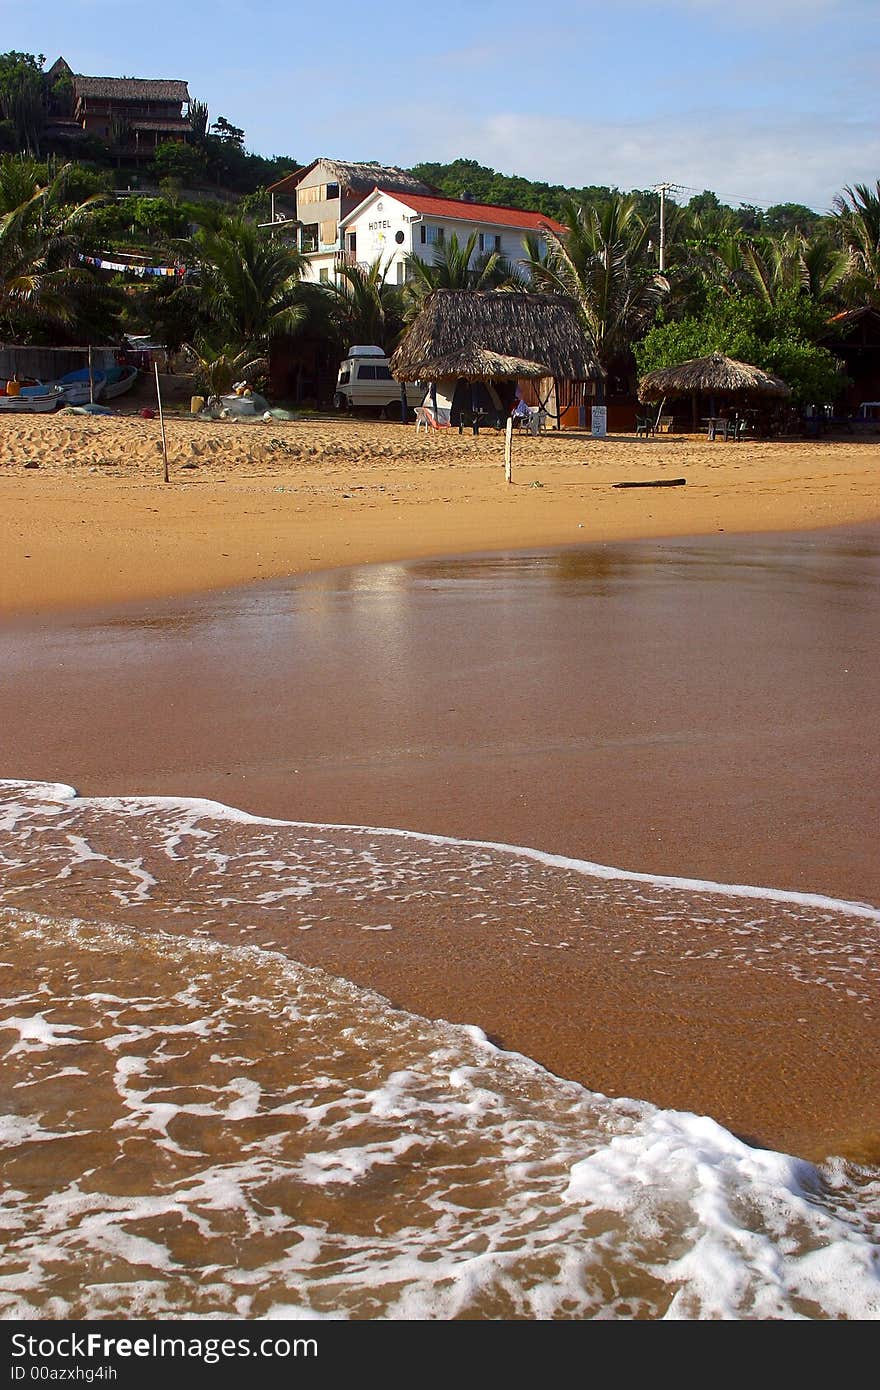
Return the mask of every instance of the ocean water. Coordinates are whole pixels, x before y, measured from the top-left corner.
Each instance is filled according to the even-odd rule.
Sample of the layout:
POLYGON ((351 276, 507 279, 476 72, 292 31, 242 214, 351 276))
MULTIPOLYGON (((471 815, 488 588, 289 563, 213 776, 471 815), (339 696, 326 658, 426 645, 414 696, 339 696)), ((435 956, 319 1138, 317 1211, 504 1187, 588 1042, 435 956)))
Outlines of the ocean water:
POLYGON ((425 1020, 297 958, 297 942, 317 933, 389 942, 414 923, 483 924, 493 936, 530 933, 534 951, 566 949, 566 932, 601 932, 625 961, 642 953, 648 930, 657 952, 693 953, 870 1005, 876 1000, 880 911, 816 895, 636 874, 520 848, 383 829, 266 821, 211 802, 164 798, 81 798, 59 783, 0 782, 0 1034, 5 1192, 1 1210, 0 1317, 109 1317, 877 1318, 880 1313, 880 1171, 835 1159, 821 1166, 745 1144, 708 1117, 598 1095, 492 1043, 477 1028, 425 1020))

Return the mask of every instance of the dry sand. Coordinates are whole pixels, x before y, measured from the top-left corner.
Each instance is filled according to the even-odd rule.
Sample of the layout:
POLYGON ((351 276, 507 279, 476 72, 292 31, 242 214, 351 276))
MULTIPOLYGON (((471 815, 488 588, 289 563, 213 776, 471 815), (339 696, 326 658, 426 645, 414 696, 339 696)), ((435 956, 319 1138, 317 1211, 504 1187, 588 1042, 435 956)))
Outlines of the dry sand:
POLYGON ((203 590, 337 565, 489 550, 643 537, 818 528, 880 516, 880 447, 877 442, 806 443, 710 442, 682 437, 596 441, 575 432, 514 439, 514 485, 504 482, 502 436, 491 431, 476 438, 451 431, 428 435, 391 423, 309 418, 283 424, 212 422, 175 418, 167 422, 171 482, 163 484, 159 423, 134 417, 21 416, 0 417, 0 609, 10 612, 81 606, 203 590), (686 477, 686 487, 614 490, 614 482, 686 477))

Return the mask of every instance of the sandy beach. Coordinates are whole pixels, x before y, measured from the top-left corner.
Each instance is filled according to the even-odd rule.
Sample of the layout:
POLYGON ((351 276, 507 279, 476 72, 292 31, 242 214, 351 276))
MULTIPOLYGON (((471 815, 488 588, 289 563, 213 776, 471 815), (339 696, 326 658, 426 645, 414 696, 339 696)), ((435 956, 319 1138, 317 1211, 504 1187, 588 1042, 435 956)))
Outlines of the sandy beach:
MULTIPOLYGON (((362 563, 658 537, 799 531, 873 522, 880 514, 876 442, 714 444, 681 438, 592 440, 567 434, 515 440, 514 484, 504 483, 501 436, 422 435, 397 424, 311 419, 275 425, 168 421, 171 484, 162 483, 158 421, 59 418, 0 420, 0 535, 3 544, 2 607, 15 628, 39 618, 43 633, 59 632, 83 610, 232 588, 249 582, 362 563), (613 483, 681 478, 685 487, 614 490, 613 483)), ((864 819, 871 783, 840 785, 787 830, 784 808, 804 795, 796 776, 783 776, 791 751, 758 727, 740 803, 725 799, 720 771, 700 767, 700 748, 669 752, 661 797, 636 755, 589 763, 589 776, 603 778, 595 814, 566 795, 524 800, 516 777, 531 778, 528 766, 509 770, 475 741, 472 768, 437 748, 415 774, 397 766, 388 775, 353 756, 316 763, 296 781, 271 766, 278 740, 276 695, 233 698, 221 725, 201 725, 212 679, 194 656, 161 672, 155 711, 173 712, 171 744, 134 677, 114 692, 110 676, 67 669, 66 717, 47 737, 35 676, 10 682, 3 717, 17 760, 5 776, 68 779, 86 794, 199 794, 268 815, 388 825, 537 846, 649 870, 847 895, 866 896, 864 819), (90 709, 132 708, 155 720, 143 745, 105 738, 90 709), (487 776, 501 793, 485 807, 487 776), (815 858, 810 836, 828 851, 815 858)), ((768 985, 759 1004, 746 982, 692 963, 658 982, 671 965, 648 956, 641 971, 616 965, 611 952, 538 960, 529 949, 508 951, 502 970, 480 969, 477 938, 441 936, 434 966, 421 938, 403 939, 404 949, 303 946, 304 958, 378 989, 415 1011, 481 1024, 502 1041, 593 1087, 711 1114, 742 1135, 814 1157, 836 1152, 876 1159, 875 1085, 864 1038, 862 1005, 824 1001, 804 1028, 805 999, 784 981, 768 985), (566 1029, 551 1024, 550 1001, 565 1003, 566 1029), (780 1040, 772 1058, 761 1050, 761 1029, 780 1040)), ((328 750, 337 706, 330 702, 325 722, 328 750)), ((858 766, 856 731, 846 754, 858 766)), ((808 754, 809 733, 793 756, 808 754)))
POLYGON ((598 441, 569 432, 514 440, 514 484, 504 484, 502 437, 494 432, 459 436, 457 431, 416 435, 413 427, 373 421, 312 419, 272 425, 168 419, 167 428, 171 482, 163 484, 159 423, 134 416, 96 419, 61 416, 0 418, 0 610, 7 613, 80 607, 193 592, 341 565, 590 541, 717 533, 797 530, 866 521, 880 515, 877 442, 709 442, 682 436, 598 441), (615 482, 687 478, 684 487, 615 490, 615 482))

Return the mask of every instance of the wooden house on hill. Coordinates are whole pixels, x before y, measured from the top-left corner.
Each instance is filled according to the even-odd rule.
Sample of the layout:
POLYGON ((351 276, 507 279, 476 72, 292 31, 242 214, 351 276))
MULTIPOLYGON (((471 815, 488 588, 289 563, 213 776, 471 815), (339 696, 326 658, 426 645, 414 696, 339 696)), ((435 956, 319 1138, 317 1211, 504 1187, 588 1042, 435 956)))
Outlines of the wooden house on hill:
POLYGON ((57 110, 51 118, 59 133, 75 131, 113 144, 129 158, 151 160, 157 146, 168 141, 186 141, 190 131, 188 111, 190 98, 186 81, 174 79, 152 79, 125 77, 98 77, 74 73, 63 58, 59 58, 46 75, 50 90, 69 85, 68 110, 57 110))

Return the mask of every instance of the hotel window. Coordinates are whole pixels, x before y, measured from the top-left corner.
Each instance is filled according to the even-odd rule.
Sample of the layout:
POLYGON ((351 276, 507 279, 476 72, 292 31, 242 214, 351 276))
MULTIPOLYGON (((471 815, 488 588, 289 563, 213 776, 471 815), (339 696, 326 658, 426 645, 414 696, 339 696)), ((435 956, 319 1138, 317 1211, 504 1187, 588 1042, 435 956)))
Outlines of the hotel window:
POLYGON ((494 250, 497 252, 501 252, 502 246, 502 239, 500 234, 494 235, 494 250))
POLYGON ((423 223, 420 228, 420 243, 426 245, 443 244, 445 237, 445 232, 443 227, 427 226, 423 223))
POLYGON ((326 200, 329 201, 334 200, 339 198, 340 194, 339 183, 328 183, 326 186, 326 200))
POLYGON ((300 236, 300 249, 302 253, 311 253, 317 250, 318 246, 318 224, 309 224, 301 227, 300 236))
POLYGON ((319 271, 319 283, 329 283, 329 268, 323 266, 319 271))

